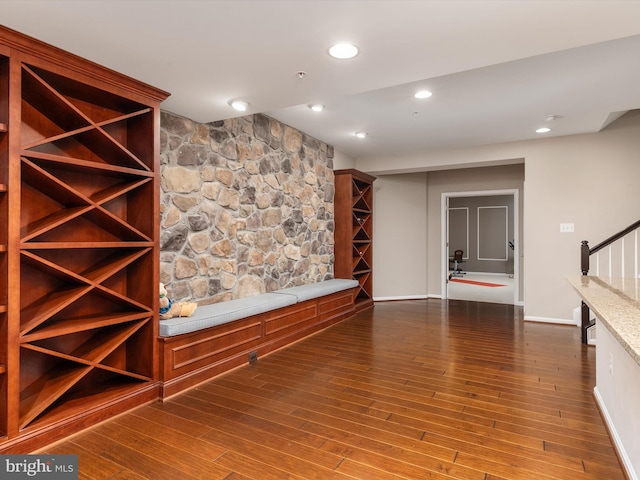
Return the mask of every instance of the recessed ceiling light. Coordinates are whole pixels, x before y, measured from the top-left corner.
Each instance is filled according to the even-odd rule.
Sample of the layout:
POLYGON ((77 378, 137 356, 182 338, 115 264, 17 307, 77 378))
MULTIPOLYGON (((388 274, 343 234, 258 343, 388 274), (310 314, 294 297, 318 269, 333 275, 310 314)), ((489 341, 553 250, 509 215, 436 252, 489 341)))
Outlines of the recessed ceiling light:
POLYGON ((541 127, 536 130, 536 133, 547 133, 551 131, 551 129, 547 127, 541 127))
POLYGON ((311 104, 307 106, 312 110, 316 112, 322 112, 324 109, 324 105, 320 104, 311 104))
POLYGON ((245 111, 248 109, 249 105, 246 101, 238 100, 233 100, 229 102, 229 103, 233 108, 239 111, 245 111))
POLYGON ((418 99, 423 99, 428 98, 433 95, 432 94, 430 91, 424 90, 423 90, 416 92, 414 95, 414 97, 418 99))
POLYGON ((355 136, 361 139, 363 139, 367 137, 367 133, 365 132, 357 132, 356 131, 355 136))
POLYGON ((354 57, 358 55, 359 51, 358 47, 350 43, 343 42, 334 45, 329 48, 328 52, 331 57, 338 59, 349 59, 354 57))

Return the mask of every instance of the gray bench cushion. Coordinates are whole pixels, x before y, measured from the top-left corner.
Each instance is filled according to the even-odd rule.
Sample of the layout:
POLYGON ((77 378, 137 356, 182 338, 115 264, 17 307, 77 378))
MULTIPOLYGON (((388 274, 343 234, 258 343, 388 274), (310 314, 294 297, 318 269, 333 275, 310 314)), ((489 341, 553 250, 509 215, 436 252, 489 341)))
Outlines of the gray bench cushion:
POLYGON ((357 287, 358 285, 358 281, 350 279, 333 279, 311 284, 298 286, 274 291, 271 293, 283 295, 295 296, 299 302, 316 298, 352 288, 357 287))
POLYGON ((298 303, 294 295, 281 295, 273 293, 264 294, 207 305, 199 306, 191 317, 177 317, 160 321, 160 336, 173 336, 188 333, 266 312, 298 303))

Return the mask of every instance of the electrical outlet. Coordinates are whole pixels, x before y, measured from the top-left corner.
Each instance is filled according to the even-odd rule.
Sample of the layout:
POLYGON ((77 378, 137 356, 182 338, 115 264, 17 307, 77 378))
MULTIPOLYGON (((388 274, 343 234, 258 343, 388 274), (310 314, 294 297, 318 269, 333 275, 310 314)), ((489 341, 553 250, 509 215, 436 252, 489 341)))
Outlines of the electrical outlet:
POLYGON ((256 362, 258 359, 257 351, 252 351, 254 352, 250 352, 248 356, 249 362, 250 363, 256 362))

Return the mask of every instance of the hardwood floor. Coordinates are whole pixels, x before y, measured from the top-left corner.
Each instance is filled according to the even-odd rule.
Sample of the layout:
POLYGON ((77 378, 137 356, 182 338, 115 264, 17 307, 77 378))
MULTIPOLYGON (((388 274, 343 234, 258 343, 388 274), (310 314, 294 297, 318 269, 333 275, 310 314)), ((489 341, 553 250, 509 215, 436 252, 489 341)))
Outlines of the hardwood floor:
POLYGON ((543 479, 621 479, 625 478, 591 394, 595 379, 595 348, 581 345, 579 328, 523 322, 520 307, 474 302, 429 300, 381 303, 331 328, 166 401, 142 407, 46 449, 47 453, 78 453, 81 479, 354 479, 543 479))

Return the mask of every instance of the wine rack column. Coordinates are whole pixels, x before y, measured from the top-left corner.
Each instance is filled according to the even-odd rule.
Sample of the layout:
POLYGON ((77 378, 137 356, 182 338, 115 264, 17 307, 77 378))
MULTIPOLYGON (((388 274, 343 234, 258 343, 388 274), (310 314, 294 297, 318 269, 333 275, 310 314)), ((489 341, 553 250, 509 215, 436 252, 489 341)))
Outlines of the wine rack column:
POLYGON ((111 416, 158 398, 157 326, 159 259, 159 108, 167 93, 11 30, 0 25, 0 453, 27 453, 111 416))
POLYGON ((375 177, 353 169, 335 171, 336 194, 335 199, 335 259, 334 270, 336 278, 351 278, 357 280, 359 284, 356 294, 355 305, 357 311, 373 306, 373 190, 372 185, 375 177))
POLYGON ((21 67, 20 183, 20 357, 19 430, 32 430, 82 414, 84 410, 134 393, 151 385, 154 375, 154 347, 155 343, 154 302, 157 296, 153 273, 155 268, 155 223, 149 207, 154 204, 154 110, 148 106, 38 66, 23 63, 21 67))
POLYGON ((9 140, 8 130, 9 122, 9 57, 0 48, 0 439, 7 437, 8 430, 7 393, 8 378, 7 369, 8 317, 7 313, 8 295, 8 260, 7 256, 8 234, 7 228, 8 224, 8 182, 9 140))

